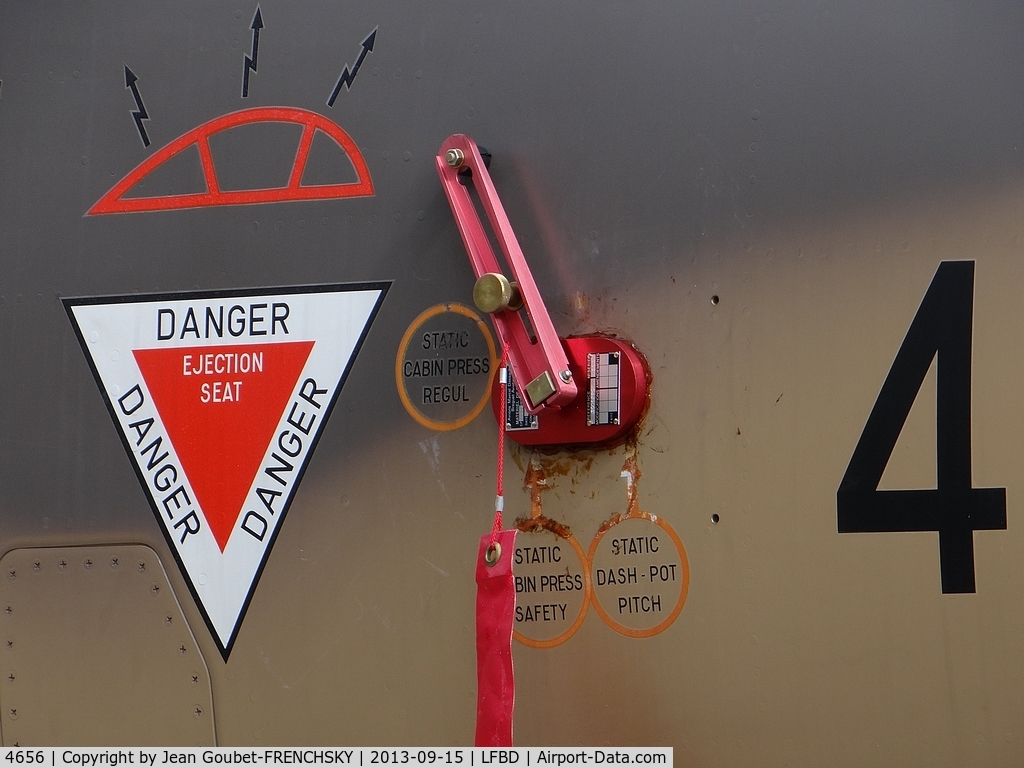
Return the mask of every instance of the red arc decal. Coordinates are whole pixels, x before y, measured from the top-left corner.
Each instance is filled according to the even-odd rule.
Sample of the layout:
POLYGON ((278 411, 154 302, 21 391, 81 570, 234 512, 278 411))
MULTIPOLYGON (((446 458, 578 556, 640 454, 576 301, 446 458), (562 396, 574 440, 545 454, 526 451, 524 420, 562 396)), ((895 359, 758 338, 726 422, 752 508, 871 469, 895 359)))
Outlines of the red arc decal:
POLYGON ((96 202, 85 215, 169 210, 224 205, 237 205, 289 201, 328 199, 374 195, 374 188, 366 162, 356 144, 342 128, 324 116, 303 109, 283 107, 260 107, 228 114, 210 121, 182 135, 149 157, 128 174, 96 202), (280 122, 301 124, 304 128, 287 185, 279 188, 232 191, 224 191, 220 189, 209 144, 211 135, 239 126, 262 122, 280 122), (198 149, 207 191, 200 193, 124 199, 124 195, 136 184, 163 163, 193 144, 198 149), (336 142, 348 156, 357 174, 358 181, 342 184, 300 185, 316 130, 322 131, 336 142))

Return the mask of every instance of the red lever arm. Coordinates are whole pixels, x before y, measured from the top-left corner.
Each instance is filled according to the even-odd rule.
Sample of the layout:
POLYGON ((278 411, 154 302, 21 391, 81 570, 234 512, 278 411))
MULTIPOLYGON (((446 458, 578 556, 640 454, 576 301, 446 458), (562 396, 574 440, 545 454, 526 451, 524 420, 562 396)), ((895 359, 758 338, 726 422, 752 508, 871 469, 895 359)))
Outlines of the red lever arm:
POLYGON ((555 330, 506 214, 475 142, 465 134, 454 134, 443 143, 436 158, 437 169, 477 278, 489 273, 503 274, 467 186, 460 183, 459 173, 468 168, 474 185, 519 291, 526 312, 536 337, 532 340, 520 313, 508 307, 491 314, 501 345, 509 344, 509 358, 514 379, 525 395, 524 403, 530 413, 537 414, 544 406, 555 407, 568 405, 577 397, 577 391, 563 346, 555 330), (532 401, 531 392, 537 394, 538 402, 532 401))

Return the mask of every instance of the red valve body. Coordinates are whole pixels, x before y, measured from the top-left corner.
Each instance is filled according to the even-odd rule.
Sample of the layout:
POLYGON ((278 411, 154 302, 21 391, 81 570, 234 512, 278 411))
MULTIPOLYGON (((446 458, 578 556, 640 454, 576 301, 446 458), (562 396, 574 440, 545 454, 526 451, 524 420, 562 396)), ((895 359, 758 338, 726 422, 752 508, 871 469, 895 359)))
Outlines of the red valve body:
MULTIPOLYGON (((627 342, 607 336, 589 335, 561 340, 574 378, 581 392, 570 405, 559 408, 543 408, 534 418, 536 428, 517 428, 506 419, 506 435, 513 441, 530 446, 555 446, 609 444, 626 438, 645 413, 648 402, 650 375, 646 359, 637 349, 627 342), (593 404, 594 392, 592 392, 589 359, 591 355, 603 356, 619 354, 618 375, 618 414, 617 423, 588 424, 588 412, 593 404)), ((501 384, 496 376, 490 403, 496 419, 501 418, 501 384)), ((510 394, 507 415, 515 408, 515 403, 521 394, 510 394)), ((605 398, 610 397, 605 389, 605 398)))

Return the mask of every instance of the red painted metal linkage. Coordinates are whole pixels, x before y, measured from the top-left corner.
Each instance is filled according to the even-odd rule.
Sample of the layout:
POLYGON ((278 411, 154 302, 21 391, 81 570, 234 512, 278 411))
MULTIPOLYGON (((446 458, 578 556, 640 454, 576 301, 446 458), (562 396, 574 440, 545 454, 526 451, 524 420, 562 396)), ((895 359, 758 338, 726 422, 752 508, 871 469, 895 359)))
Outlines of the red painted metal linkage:
POLYGON ((515 379, 523 389, 547 372, 554 392, 536 404, 527 397, 524 404, 529 412, 536 414, 545 406, 552 407, 567 405, 577 397, 578 391, 567 358, 476 144, 470 137, 456 133, 443 143, 436 158, 437 168, 477 278, 489 273, 504 273, 492 249, 467 185, 460 183, 459 174, 469 170, 476 190, 518 289, 535 336, 531 338, 522 316, 511 308, 493 312, 492 317, 501 347, 507 343, 510 349, 510 365, 515 379), (450 165, 445 156, 452 150, 461 153, 461 161, 450 165))
POLYGON ((495 385, 492 403, 497 420, 504 421, 509 438, 524 445, 555 446, 610 444, 627 437, 640 421, 647 407, 650 371, 642 353, 629 342, 602 334, 559 339, 498 197, 477 144, 466 135, 454 134, 442 144, 435 162, 478 281, 477 288, 486 282, 482 302, 473 291, 479 308, 490 313, 502 346, 509 345, 509 365, 517 391, 509 390, 510 403, 505 406, 500 384, 495 385), (512 277, 505 278, 470 191, 476 191, 512 277), (517 304, 510 283, 515 283, 523 307, 517 304), (532 337, 520 310, 524 310, 534 333, 532 337), (500 299, 493 298, 500 288, 500 299))

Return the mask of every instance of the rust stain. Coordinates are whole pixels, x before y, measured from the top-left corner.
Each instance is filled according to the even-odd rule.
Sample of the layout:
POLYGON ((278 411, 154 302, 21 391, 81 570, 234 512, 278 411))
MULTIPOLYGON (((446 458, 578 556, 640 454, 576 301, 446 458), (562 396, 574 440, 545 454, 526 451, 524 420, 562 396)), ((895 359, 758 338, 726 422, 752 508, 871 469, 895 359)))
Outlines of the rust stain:
POLYGON ((508 447, 511 448, 506 455, 510 456, 520 471, 525 471, 525 463, 526 459, 525 454, 528 449, 515 442, 511 442, 508 447))
POLYGON ((571 298, 571 310, 580 323, 586 323, 590 321, 592 310, 592 304, 589 296, 585 293, 581 291, 574 294, 571 298))
POLYGON ((568 477, 572 485, 579 484, 582 476, 588 473, 592 468, 597 455, 592 451, 581 451, 574 454, 555 457, 538 456, 535 460, 542 464, 548 476, 562 476, 568 477))
POLYGON ((544 469, 538 461, 531 459, 524 480, 524 487, 529 490, 531 499, 531 518, 536 519, 543 519, 541 495, 547 488, 547 479, 544 469))
POLYGON ((570 528, 563 524, 545 517, 541 516, 526 518, 518 518, 515 524, 518 531, 526 533, 550 532, 564 539, 568 539, 572 536, 572 532, 570 528))
POLYGON ((627 508, 626 515, 632 517, 638 516, 638 485, 641 474, 638 464, 638 453, 636 449, 628 456, 623 464, 622 473, 628 477, 627 502, 627 508))
POLYGON ((638 451, 635 443, 632 452, 627 456, 622 469, 622 474, 627 480, 627 504, 626 511, 612 516, 599 526, 596 536, 606 532, 615 525, 631 518, 650 518, 647 513, 640 511, 638 505, 638 485, 641 474, 638 463, 638 451))

